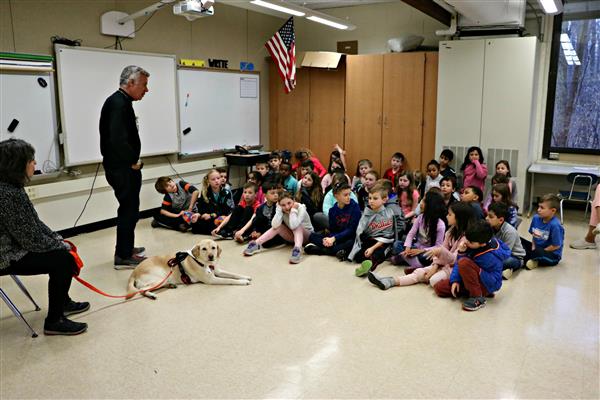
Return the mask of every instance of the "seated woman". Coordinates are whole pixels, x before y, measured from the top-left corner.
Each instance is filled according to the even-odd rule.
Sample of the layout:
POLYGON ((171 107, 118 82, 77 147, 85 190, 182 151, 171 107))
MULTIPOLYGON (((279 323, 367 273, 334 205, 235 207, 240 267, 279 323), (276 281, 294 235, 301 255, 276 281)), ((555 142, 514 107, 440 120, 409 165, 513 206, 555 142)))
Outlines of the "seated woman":
POLYGON ((74 335, 82 333, 87 330, 87 324, 68 320, 67 316, 87 311, 91 305, 87 302, 75 302, 69 297, 68 293, 73 273, 77 270, 75 260, 69 252, 70 246, 63 241, 62 237, 46 226, 39 218, 24 189, 24 185, 33 176, 36 164, 33 147, 25 141, 17 139, 9 139, 0 142, 0 216, 0 275, 30 275, 49 274, 49 309, 44 325, 44 334, 49 335, 74 335))

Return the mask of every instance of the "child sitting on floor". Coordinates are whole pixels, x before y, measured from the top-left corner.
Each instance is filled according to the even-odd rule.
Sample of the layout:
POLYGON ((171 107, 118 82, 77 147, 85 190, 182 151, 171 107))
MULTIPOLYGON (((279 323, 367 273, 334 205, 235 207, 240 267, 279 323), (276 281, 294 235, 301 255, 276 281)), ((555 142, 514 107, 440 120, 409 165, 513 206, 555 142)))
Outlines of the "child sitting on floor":
POLYGON ((371 171, 373 166, 371 161, 367 159, 363 159, 358 161, 356 172, 353 178, 351 184, 353 192, 358 193, 362 186, 364 186, 365 181, 367 173, 371 171))
POLYGON ((289 261, 292 265, 301 262, 301 252, 302 246, 308 242, 309 235, 314 231, 308 214, 304 205, 295 201, 290 193, 283 192, 279 197, 275 215, 272 221, 272 227, 257 239, 250 242, 243 253, 246 256, 250 256, 262 250, 263 244, 276 236, 280 236, 286 241, 294 244, 289 261))
POLYGON ((160 193, 164 195, 160 211, 154 218, 151 224, 153 228, 162 227, 178 230, 184 232, 190 229, 190 224, 198 219, 196 202, 200 192, 192 185, 182 180, 176 182, 168 177, 159 177, 155 184, 155 189, 160 193))
POLYGON ((468 203, 474 208, 476 217, 479 219, 484 219, 485 217, 481 204, 481 201, 483 197, 482 191, 476 186, 469 186, 464 189, 461 195, 461 201, 468 203))
MULTIPOLYGON (((272 220, 276 212, 276 207, 281 189, 275 182, 266 182, 263 186, 265 193, 265 202, 257 208, 251 222, 236 232, 234 238, 238 243, 242 243, 249 239, 254 241, 270 229, 272 225, 272 220)), ((262 247, 269 248, 284 243, 283 239, 278 236, 262 243, 262 247)))
POLYGON ((416 218, 404 242, 404 249, 397 255, 392 257, 392 263, 397 265, 402 264, 408 264, 407 273, 411 273, 415 269, 430 265, 432 262, 431 258, 426 257, 424 253, 432 248, 442 246, 444 239, 444 234, 446 229, 445 220, 445 216, 447 212, 441 194, 434 191, 429 191, 425 196, 421 203, 421 209, 422 213, 416 218))
POLYGON ((220 224, 221 220, 230 214, 234 206, 233 199, 230 191, 223 187, 221 175, 216 169, 211 169, 205 176, 203 180, 203 185, 201 194, 198 199, 198 212, 200 215, 196 222, 192 223, 192 233, 210 235, 216 225, 220 224))
POLYGON ((511 251, 511 256, 504 261, 502 275, 504 279, 509 279, 512 275, 514 271, 520 269, 523 265, 523 260, 526 254, 521 242, 519 235, 515 228, 506 221, 508 214, 508 208, 505 204, 497 202, 491 205, 487 215, 486 219, 494 231, 494 236, 506 244, 511 251))
POLYGON ((425 283, 429 282, 430 286, 434 287, 439 282, 445 279, 449 279, 454 263, 455 263, 459 245, 463 242, 465 232, 469 223, 471 223, 475 220, 473 208, 466 203, 456 202, 449 207, 447 218, 449 228, 445 235, 444 241, 441 246, 434 247, 425 252, 424 256, 432 260, 431 265, 423 268, 418 268, 408 275, 389 277, 380 277, 371 271, 368 276, 369 281, 384 291, 394 286, 406 286, 415 284, 420 282, 425 283))
POLYGON ((282 162, 279 167, 282 179, 283 179, 282 184, 284 189, 288 192, 295 196, 298 188, 298 182, 292 173, 291 165, 287 162, 282 162))
POLYGON ((306 254, 325 255, 334 255, 341 261, 345 261, 355 241, 356 230, 361 216, 361 211, 356 201, 351 198, 351 190, 350 185, 346 182, 338 182, 332 190, 337 203, 329 210, 329 233, 326 235, 318 233, 311 233, 309 239, 310 243, 306 245, 304 249, 306 254))
POLYGON ((388 192, 383 185, 377 184, 371 190, 369 196, 369 207, 366 207, 360 220, 356 233, 356 237, 354 245, 348 257, 350 260, 362 264, 355 271, 355 275, 359 277, 365 276, 369 271, 374 269, 386 259, 386 250, 394 239, 394 217, 395 213, 393 208, 384 206, 388 199, 388 192))
POLYGON ((537 213, 532 219, 529 231, 532 235, 532 242, 522 239, 521 241, 526 252, 525 261, 525 268, 529 270, 535 269, 539 266, 555 266, 561 261, 564 239, 564 229, 558 218, 556 217, 556 213, 560 205, 560 200, 555 194, 546 194, 541 199, 538 205, 537 213))
POLYGON ((362 212, 368 205, 369 191, 371 190, 379 179, 379 175, 377 171, 371 170, 365 174, 364 184, 360 188, 356 194, 358 201, 359 206, 362 212))
POLYGON ((502 287, 502 269, 503 263, 510 255, 510 249, 499 240, 493 237, 493 231, 491 227, 486 221, 479 220, 468 226, 465 236, 466 240, 459 247, 459 252, 449 280, 440 281, 434 287, 436 294, 441 297, 451 297, 468 296, 467 300, 463 302, 462 308, 467 311, 475 311, 487 305, 485 296, 491 296, 502 287))
POLYGON ((256 210, 261 204, 257 198, 257 194, 258 188, 256 184, 252 182, 247 182, 243 187, 243 192, 242 197, 239 203, 228 216, 223 219, 222 221, 211 233, 214 237, 225 239, 233 239, 237 232, 248 224, 252 218, 256 210))
POLYGON ((440 188, 446 207, 448 208, 454 203, 460 201, 460 197, 456 190, 456 179, 453 177, 443 177, 440 183, 440 188))
POLYGON ((443 177, 440 173, 440 167, 439 163, 435 160, 431 160, 427 166, 427 174, 425 188, 425 193, 427 193, 431 187, 440 187, 440 182, 443 177))
POLYGON ((515 206, 512 201, 508 184, 495 184, 492 189, 492 204, 497 203, 501 203, 507 206, 508 213, 506 217, 506 221, 511 225, 516 228, 517 226, 517 210, 515 206))

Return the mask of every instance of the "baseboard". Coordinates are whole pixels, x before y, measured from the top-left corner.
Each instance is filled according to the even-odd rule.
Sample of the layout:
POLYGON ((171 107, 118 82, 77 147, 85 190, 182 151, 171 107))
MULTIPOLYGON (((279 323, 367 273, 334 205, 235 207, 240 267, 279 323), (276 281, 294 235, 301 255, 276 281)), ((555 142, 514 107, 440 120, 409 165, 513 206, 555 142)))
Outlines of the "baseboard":
MULTIPOLYGON (((108 228, 116 226, 117 222, 117 218, 110 219, 83 225, 58 231, 59 234, 64 238, 69 238, 80 234, 93 232, 99 230, 108 228)), ((139 215, 140 219, 144 219, 152 217, 161 209, 159 208, 156 208, 147 210, 140 211, 139 215)))

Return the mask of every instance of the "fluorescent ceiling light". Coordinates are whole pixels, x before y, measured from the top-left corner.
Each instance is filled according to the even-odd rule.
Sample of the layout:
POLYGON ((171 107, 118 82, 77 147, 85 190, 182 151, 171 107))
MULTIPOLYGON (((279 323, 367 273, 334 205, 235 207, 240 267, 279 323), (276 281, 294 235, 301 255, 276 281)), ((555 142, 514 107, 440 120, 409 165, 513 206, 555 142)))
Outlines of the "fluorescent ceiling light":
POLYGON ((563 9, 562 2, 561 0, 539 0, 540 3, 545 13, 550 15, 554 14, 558 14, 563 11, 561 10, 563 9))
POLYGON ((348 26, 340 23, 335 22, 316 16, 310 16, 306 18, 312 21, 327 25, 338 29, 344 29, 342 30, 348 29, 348 26))
POLYGON ((305 13, 277 4, 270 3, 262 0, 254 0, 250 2, 250 3, 263 7, 275 10, 281 12, 301 17, 305 15, 305 13))

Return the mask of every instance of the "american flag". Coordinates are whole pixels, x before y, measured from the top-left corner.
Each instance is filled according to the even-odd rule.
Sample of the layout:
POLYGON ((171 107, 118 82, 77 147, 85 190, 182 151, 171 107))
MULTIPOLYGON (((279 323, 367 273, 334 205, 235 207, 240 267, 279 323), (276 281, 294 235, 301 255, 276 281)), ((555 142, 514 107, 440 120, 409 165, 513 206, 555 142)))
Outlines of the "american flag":
POLYGON ((265 45, 271 56, 277 65, 279 73, 284 83, 284 88, 286 93, 290 93, 295 87, 296 82, 295 77, 296 73, 295 60, 295 37, 293 21, 293 16, 275 33, 275 35, 269 39, 265 45))

